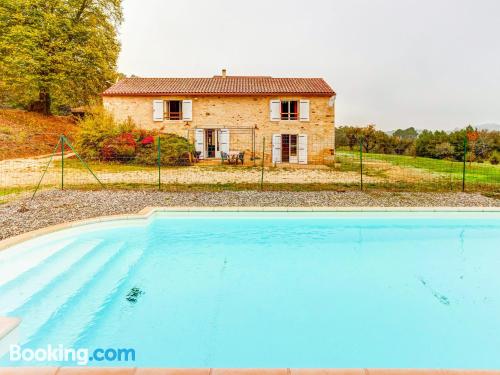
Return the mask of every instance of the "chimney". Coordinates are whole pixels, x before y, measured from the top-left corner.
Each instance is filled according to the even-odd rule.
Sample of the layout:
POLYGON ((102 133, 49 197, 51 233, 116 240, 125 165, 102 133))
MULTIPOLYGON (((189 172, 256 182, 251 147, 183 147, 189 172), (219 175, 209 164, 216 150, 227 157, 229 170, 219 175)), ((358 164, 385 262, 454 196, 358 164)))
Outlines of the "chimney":
POLYGON ((223 70, 222 68, 222 78, 226 78, 227 72, 228 71, 224 68, 223 70))

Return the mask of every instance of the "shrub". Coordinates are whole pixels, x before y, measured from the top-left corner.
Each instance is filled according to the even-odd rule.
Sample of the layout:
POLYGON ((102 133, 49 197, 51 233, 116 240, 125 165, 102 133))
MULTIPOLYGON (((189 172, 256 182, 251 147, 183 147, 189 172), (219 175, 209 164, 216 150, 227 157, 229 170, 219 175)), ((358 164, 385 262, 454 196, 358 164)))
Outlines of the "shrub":
POLYGON ((110 140, 115 138, 125 132, 132 132, 135 126, 130 119, 120 124, 116 123, 112 115, 106 111, 101 107, 95 107, 85 117, 78 122, 79 128, 75 138, 75 145, 79 153, 85 158, 102 159, 102 151, 105 146, 111 142, 110 140))
POLYGON ((489 160, 492 165, 498 165, 500 162, 500 157, 499 153, 495 152, 491 157, 490 160, 489 160))
MULTIPOLYGON (((186 138, 173 134, 162 134, 160 137, 161 165, 166 166, 174 166, 191 165, 191 160, 190 155, 194 150, 194 146, 186 138)), ((158 161, 157 138, 156 136, 153 143, 149 143, 138 148, 135 160, 138 163, 148 165, 156 165, 158 161)))
POLYGON ((113 138, 106 140, 103 147, 101 151, 101 156, 103 160, 110 161, 115 161, 127 162, 133 160, 135 156, 137 144, 132 134, 130 133, 124 133, 113 138))
MULTIPOLYGON (((156 132, 137 128, 134 122, 129 118, 125 121, 118 123, 114 120, 112 115, 105 111, 102 107, 92 109, 85 118, 79 121, 80 128, 75 140, 75 144, 79 153, 84 157, 108 161, 129 162, 135 162, 147 165, 157 165, 157 149, 155 145, 157 138, 156 132)), ((161 164, 168 166, 187 165, 191 164, 190 154, 194 151, 194 146, 185 138, 172 134, 161 134, 161 164)))

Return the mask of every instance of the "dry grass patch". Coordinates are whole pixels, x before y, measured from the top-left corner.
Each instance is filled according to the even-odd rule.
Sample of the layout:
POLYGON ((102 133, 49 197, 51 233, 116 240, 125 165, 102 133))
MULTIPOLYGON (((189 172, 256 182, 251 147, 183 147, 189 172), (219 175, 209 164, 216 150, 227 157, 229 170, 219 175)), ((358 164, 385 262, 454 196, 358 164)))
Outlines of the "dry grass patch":
POLYGON ((12 109, 0 109, 0 160, 37 156, 51 153, 58 141, 59 135, 64 134, 71 139, 77 127, 71 116, 46 116, 36 113, 12 109))

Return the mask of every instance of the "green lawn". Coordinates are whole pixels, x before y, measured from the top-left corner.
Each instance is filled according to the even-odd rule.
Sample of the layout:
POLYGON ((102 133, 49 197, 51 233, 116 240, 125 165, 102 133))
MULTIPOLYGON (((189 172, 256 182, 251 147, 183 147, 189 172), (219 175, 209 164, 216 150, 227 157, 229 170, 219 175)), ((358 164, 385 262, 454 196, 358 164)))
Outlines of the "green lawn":
MULTIPOLYGON (((397 155, 392 155, 369 153, 363 153, 363 159, 366 164, 367 171, 368 173, 377 167, 376 162, 386 162, 404 168, 415 168, 425 170, 433 174, 440 175, 444 178, 448 177, 454 180, 461 180, 463 171, 463 163, 455 161, 397 155)), ((466 162, 466 183, 473 183, 500 184, 500 165, 493 165, 487 162, 483 163, 472 163, 466 162)), ((350 160, 351 168, 354 163, 359 171, 359 153, 354 151, 338 151, 339 161, 346 160, 350 160)))

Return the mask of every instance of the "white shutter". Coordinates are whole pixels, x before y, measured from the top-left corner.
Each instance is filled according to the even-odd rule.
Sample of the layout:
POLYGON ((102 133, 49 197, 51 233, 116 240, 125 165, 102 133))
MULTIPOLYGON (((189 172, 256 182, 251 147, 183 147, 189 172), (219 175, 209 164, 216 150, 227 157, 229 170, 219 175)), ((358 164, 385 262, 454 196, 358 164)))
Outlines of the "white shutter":
POLYGON ((280 105, 281 107, 281 102, 278 100, 271 100, 270 103, 270 120, 273 121, 279 121, 281 118, 281 110, 280 105))
POLYGON ((192 121, 192 100, 183 100, 182 103, 182 109, 183 117, 183 121, 192 121))
POLYGON ((280 163, 282 162, 281 155, 281 134, 273 134, 272 139, 272 162, 275 163, 280 163))
POLYGON ((227 154, 229 153, 229 142, 230 138, 229 135, 229 129, 221 129, 219 133, 219 151, 224 152, 227 154))
POLYGON ((309 121, 310 117, 309 112, 310 114, 310 101, 308 100, 300 100, 300 110, 299 108, 300 114, 300 121, 309 121))
POLYGON ((204 130, 202 129, 195 129, 195 150, 201 153, 200 155, 200 159, 203 159, 204 157, 204 130))
POLYGON ((305 134, 300 134, 298 137, 298 163, 301 164, 307 164, 308 162, 308 146, 307 135, 305 134))
POLYGON ((164 119, 164 101, 162 100, 153 100, 153 121, 163 121, 164 119))

